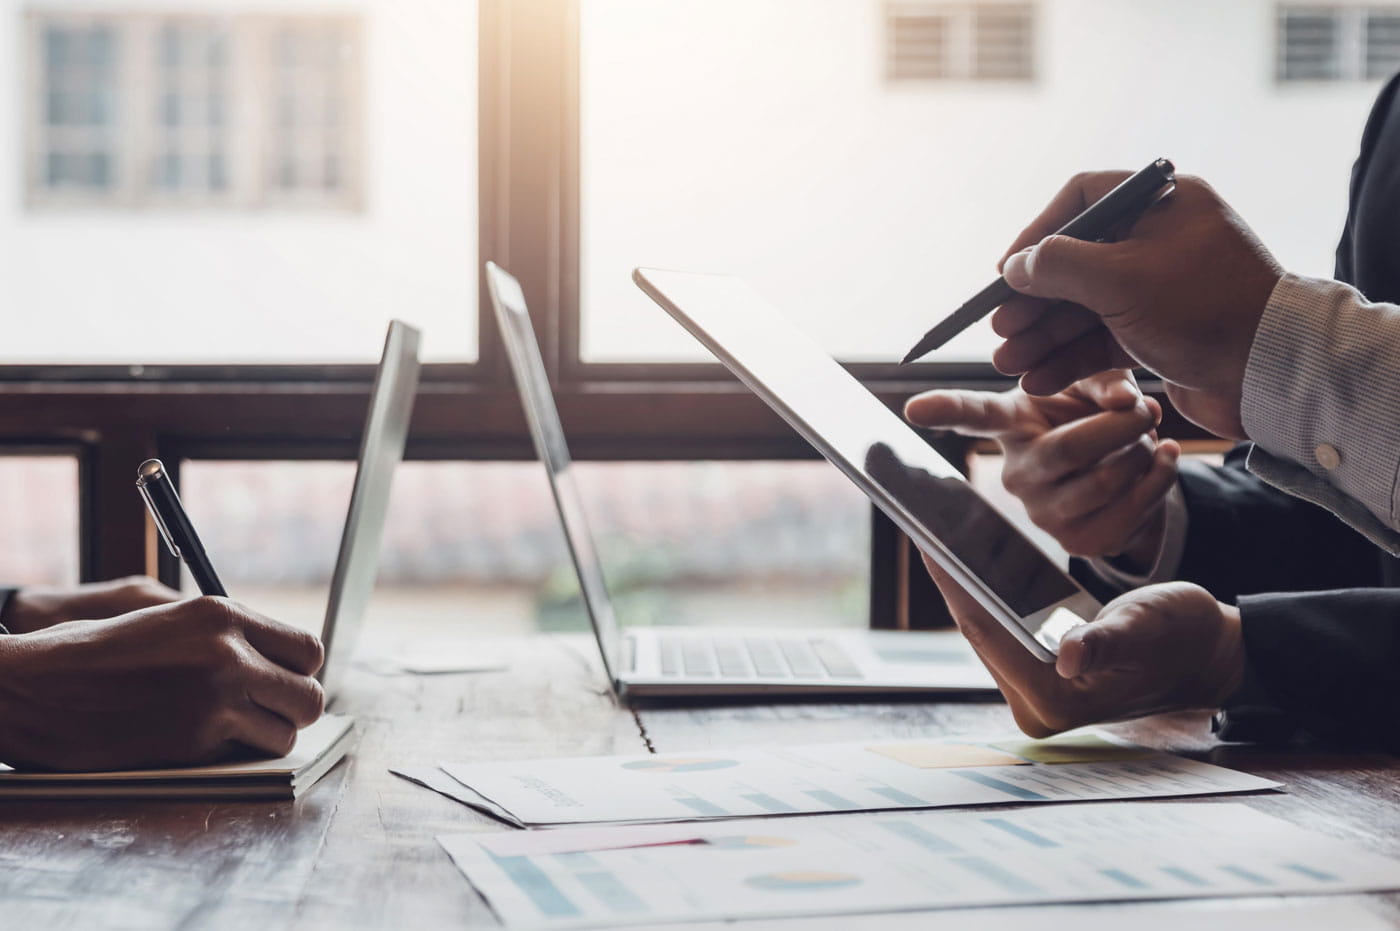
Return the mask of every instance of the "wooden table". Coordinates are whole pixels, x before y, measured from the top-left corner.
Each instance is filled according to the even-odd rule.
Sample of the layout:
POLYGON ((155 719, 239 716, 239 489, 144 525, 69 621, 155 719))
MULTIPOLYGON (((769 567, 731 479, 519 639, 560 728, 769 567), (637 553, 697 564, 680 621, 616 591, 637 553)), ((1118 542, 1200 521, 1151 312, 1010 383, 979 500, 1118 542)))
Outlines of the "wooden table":
MULTIPOLYGON (((510 672, 425 676, 383 676, 356 668, 335 710, 355 714, 362 737, 352 756, 298 802, 120 801, 0 802, 0 928, 229 928, 241 931, 323 927, 431 929, 497 925, 496 919, 434 841, 437 834, 508 830, 485 816, 388 773, 389 765, 552 756, 677 751, 687 748, 1006 732, 1014 729, 1006 706, 993 702, 884 702, 688 705, 627 708, 614 702, 587 641, 580 637, 544 637, 512 644, 510 672)), ((1279 753, 1213 744, 1204 715, 1167 716, 1114 727, 1130 739, 1285 782, 1286 793, 1246 796, 1244 802, 1262 811, 1400 858, 1400 759, 1384 756, 1279 753)), ((1400 895, 1362 897, 1365 907, 1400 926, 1400 895)), ((1190 909, 1186 903, 1164 903, 1150 908, 1190 909)))

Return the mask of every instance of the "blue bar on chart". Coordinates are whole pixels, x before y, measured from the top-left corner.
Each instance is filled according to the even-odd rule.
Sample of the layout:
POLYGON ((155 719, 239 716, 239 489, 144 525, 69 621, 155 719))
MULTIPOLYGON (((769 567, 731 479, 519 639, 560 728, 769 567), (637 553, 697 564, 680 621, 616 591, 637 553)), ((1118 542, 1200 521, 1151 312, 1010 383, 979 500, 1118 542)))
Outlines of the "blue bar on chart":
POLYGON ((1024 801, 1039 801, 1046 800, 1046 796, 1029 789, 1016 785, 975 770, 952 770, 953 774, 971 781, 1002 792, 1013 798, 1024 801))
POLYGON ((983 823, 996 828, 1022 840, 1039 847, 1052 848, 1060 846, 1057 842, 1029 829, 1011 822, 1003 818, 989 818, 983 819, 983 823))
POLYGON ((728 817, 731 813, 721 807, 701 798, 693 797, 678 797, 674 801, 691 809, 701 815, 711 817, 728 817))
POLYGON ((1030 881, 999 866, 981 857, 954 857, 949 861, 994 883, 1004 889, 1015 894, 1035 894, 1040 892, 1040 888, 1030 881))
POLYGON ((759 793, 751 793, 740 796, 745 800, 771 813, 780 814, 795 813, 799 809, 770 795, 759 793))
POLYGON ((860 810, 863 806, 827 790, 811 790, 804 793, 810 797, 834 809, 843 810, 860 810))
POLYGON ((1122 870, 1110 868, 1101 870, 1101 874, 1110 879, 1128 888, 1137 889, 1144 889, 1149 888, 1149 884, 1122 870))
POLYGON ((961 848, 915 823, 900 821, 886 821, 880 823, 883 828, 934 853, 943 854, 958 852, 961 848))
POLYGON ((885 798, 901 806, 920 807, 927 805, 926 801, 896 788, 888 786, 871 787, 872 792, 885 798))
POLYGON ((533 903, 543 915, 551 917, 575 917, 583 914, 579 908, 569 900, 529 856, 497 857, 493 855, 492 859, 502 871, 533 903))
POLYGON ((1236 865, 1221 865, 1220 869, 1237 877, 1258 886, 1272 886, 1276 884, 1273 881, 1244 867, 1236 865))
POLYGON ((649 907, 626 886, 611 872, 602 871, 575 874, 580 883, 616 914, 638 914, 650 911, 649 907))

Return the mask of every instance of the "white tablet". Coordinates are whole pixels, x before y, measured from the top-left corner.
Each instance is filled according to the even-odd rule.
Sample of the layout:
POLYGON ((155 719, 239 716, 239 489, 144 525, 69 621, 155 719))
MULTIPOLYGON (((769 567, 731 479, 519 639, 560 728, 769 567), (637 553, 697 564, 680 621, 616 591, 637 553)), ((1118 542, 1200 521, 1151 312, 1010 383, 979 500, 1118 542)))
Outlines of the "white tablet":
POLYGON ((1101 605, 964 479, 950 463, 816 344, 738 278, 654 269, 636 269, 634 281, 853 482, 926 553, 940 564, 1032 653, 1045 662, 1054 662, 1060 639, 1070 628, 1095 617, 1101 605))

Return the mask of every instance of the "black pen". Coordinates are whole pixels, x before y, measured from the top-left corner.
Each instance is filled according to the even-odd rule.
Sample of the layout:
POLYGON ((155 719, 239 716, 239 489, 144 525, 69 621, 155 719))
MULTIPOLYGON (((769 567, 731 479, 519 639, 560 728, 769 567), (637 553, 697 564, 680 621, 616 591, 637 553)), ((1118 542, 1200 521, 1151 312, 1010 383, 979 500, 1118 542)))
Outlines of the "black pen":
POLYGON ((203 595, 226 596, 226 592, 212 565, 196 531, 182 505, 178 494, 161 461, 157 459, 148 459, 139 466, 136 485, 163 539, 173 555, 184 561, 203 595))
MULTIPOLYGON (((1116 226, 1139 215, 1158 199, 1175 188, 1174 165, 1162 157, 1131 176, 1060 229, 1056 234, 1089 241, 1103 241, 1116 226)), ((944 345, 956 335, 1006 302, 1017 293, 1002 276, 980 291, 954 312, 927 332, 902 360, 901 365, 909 363, 944 345)))

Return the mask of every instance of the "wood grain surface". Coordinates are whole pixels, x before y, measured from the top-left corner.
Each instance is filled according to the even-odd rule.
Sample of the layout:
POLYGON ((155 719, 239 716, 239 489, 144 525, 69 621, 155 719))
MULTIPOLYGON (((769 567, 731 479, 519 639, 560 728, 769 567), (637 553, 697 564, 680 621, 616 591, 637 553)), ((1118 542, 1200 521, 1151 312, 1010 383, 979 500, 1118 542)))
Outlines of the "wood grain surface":
MULTIPOLYGON (((515 643, 506 672, 386 677, 356 668, 334 710, 355 714, 361 739, 351 756, 297 802, 103 801, 0 801, 0 928, 224 929, 343 928, 436 929, 497 925, 494 916, 437 846, 437 834, 510 829, 388 772, 390 765, 555 756, 678 751, 690 748, 1012 732, 1007 708, 997 702, 743 703, 623 706, 612 699, 586 638, 554 636, 515 643)), ((1273 751, 1218 745, 1211 739, 1205 714, 1183 714, 1113 726, 1129 739, 1282 781, 1286 791, 1243 797, 1247 804, 1295 823, 1400 858, 1400 760, 1389 756, 1273 751)), ((1400 926, 1400 895, 1284 900, 1310 909, 1350 900, 1400 926)), ((1189 903, 1165 903, 1151 908, 1180 909, 1183 921, 1194 923, 1199 912, 1189 903)), ((1185 799, 1179 804, 1218 804, 1222 799, 1185 799)), ((1057 911, 1037 908, 1053 926, 1057 911)))

